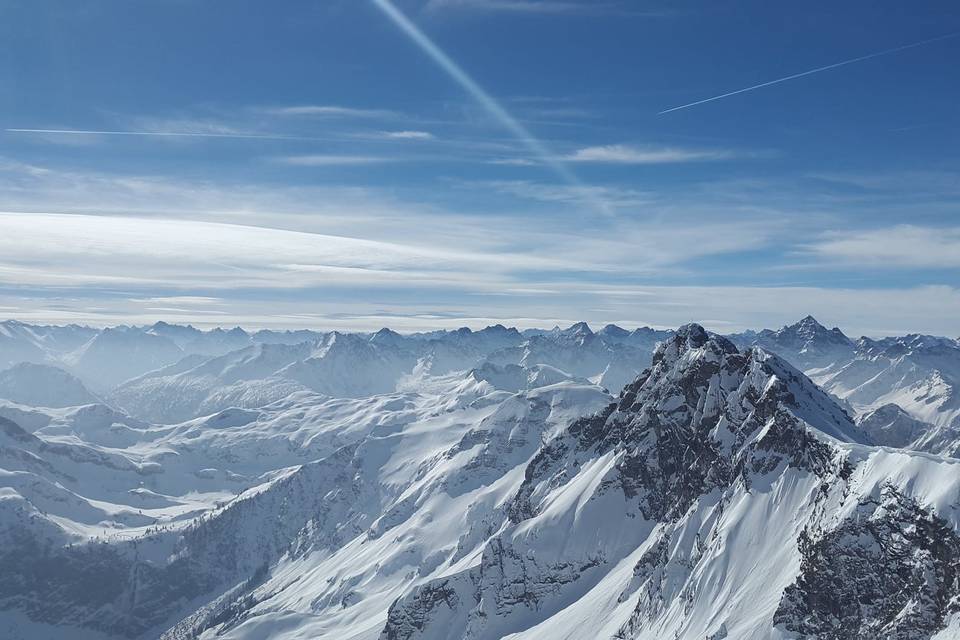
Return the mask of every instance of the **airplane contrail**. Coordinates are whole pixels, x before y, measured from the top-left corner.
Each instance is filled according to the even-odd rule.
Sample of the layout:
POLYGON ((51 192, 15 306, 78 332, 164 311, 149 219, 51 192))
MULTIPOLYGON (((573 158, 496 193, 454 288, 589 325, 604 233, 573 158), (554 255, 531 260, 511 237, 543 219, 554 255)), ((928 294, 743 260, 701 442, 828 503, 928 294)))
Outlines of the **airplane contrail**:
POLYGON ((862 61, 899 52, 905 50, 960 36, 960 31, 881 51, 868 54, 836 63, 831 64, 751 86, 664 110, 656 115, 661 115, 672 112, 685 109, 765 87, 851 64, 862 61))
POLYGON ((303 140, 310 139, 297 136, 262 134, 220 133, 150 131, 120 130, 116 131, 108 130, 53 129, 17 128, 6 128, 5 132, 22 133, 89 135, 113 135, 136 136, 185 137, 258 139, 289 140, 303 140))
POLYGON ((373 4, 377 7, 432 60, 503 126, 509 131, 535 156, 545 165, 549 167, 561 178, 579 191, 583 198, 605 213, 609 213, 609 206, 598 199, 569 169, 517 120, 418 27, 388 0, 372 0, 373 4))

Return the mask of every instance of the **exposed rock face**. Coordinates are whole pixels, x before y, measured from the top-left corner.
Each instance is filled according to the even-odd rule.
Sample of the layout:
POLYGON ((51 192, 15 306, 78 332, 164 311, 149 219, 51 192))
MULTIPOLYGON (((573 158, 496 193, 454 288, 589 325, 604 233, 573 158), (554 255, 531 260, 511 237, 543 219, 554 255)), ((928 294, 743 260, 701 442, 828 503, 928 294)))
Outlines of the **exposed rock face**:
POLYGON ((859 416, 856 423, 868 434, 875 443, 883 446, 915 448, 935 429, 934 425, 914 419, 896 404, 888 403, 859 416))
POLYGON ((813 423, 826 417, 834 424, 823 424, 838 437, 857 442, 865 439, 846 414, 831 405, 829 399, 806 380, 804 392, 819 404, 803 406, 789 383, 804 377, 784 362, 757 349, 740 353, 732 343, 718 336, 710 337, 699 325, 687 325, 654 355, 653 366, 621 392, 619 401, 601 413, 575 422, 565 436, 547 445, 528 468, 526 480, 511 508, 511 516, 517 523, 536 514, 535 500, 542 477, 572 475, 581 458, 615 452, 619 461, 615 475, 604 486, 618 486, 627 498, 638 498, 640 511, 648 519, 658 521, 680 517, 696 498, 714 488, 728 486, 738 477, 749 485, 751 474, 770 472, 782 462, 824 474, 832 473, 832 449, 807 433, 800 415, 808 415, 813 423))
POLYGON ((948 524, 893 488, 886 488, 879 498, 863 500, 855 513, 834 529, 826 532, 803 532, 798 543, 803 559, 798 580, 786 589, 774 618, 775 623, 808 639, 888 639, 926 638, 942 628, 945 616, 960 611, 960 537, 948 524))

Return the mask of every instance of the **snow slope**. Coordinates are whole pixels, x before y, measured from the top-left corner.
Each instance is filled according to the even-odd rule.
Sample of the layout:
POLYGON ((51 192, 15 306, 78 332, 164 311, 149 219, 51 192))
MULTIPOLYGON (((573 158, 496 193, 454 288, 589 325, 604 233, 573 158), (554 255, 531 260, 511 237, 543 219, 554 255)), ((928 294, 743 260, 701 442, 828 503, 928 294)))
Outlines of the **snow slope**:
MULTIPOLYGON (((903 445, 920 450, 942 452, 955 451, 960 441, 960 343, 953 339, 914 334, 877 340, 864 337, 852 342, 838 329, 827 329, 808 316, 798 323, 775 332, 767 330, 731 337, 740 345, 759 345, 775 352, 806 372, 814 381, 863 418, 884 407, 895 405, 913 420, 932 425, 930 438, 903 445)), ((864 423, 865 428, 886 428, 889 424, 867 419, 864 423)), ((881 440, 890 433, 880 433, 881 440)))
POLYGON ((5 399, 20 404, 44 407, 65 407, 96 403, 99 399, 89 391, 78 378, 61 369, 48 365, 22 362, 0 372, 0 399, 5 399))

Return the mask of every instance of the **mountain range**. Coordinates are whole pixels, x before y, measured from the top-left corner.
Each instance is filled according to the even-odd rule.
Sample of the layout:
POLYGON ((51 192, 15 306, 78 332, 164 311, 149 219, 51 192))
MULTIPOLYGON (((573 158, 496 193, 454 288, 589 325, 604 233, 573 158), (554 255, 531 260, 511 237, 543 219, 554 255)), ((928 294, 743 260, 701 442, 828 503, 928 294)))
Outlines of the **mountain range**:
POLYGON ((853 339, 808 317, 782 329, 721 336, 692 323, 674 330, 586 326, 520 331, 502 326, 414 334, 211 330, 169 324, 101 329, 0 322, 0 635, 16 639, 285 639, 327 637, 346 640, 756 638, 959 638, 960 622, 960 342, 951 338, 918 335, 853 339))

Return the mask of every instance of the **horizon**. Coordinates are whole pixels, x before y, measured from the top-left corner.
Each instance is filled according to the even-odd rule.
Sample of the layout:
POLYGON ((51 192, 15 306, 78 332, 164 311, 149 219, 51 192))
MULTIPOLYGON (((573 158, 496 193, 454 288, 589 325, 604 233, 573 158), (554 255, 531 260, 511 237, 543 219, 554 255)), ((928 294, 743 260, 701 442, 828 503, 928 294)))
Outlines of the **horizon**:
POLYGON ((768 330, 776 331, 793 327, 810 318, 819 325, 829 330, 838 329, 851 340, 866 338, 875 340, 912 335, 922 335, 953 340, 960 340, 957 336, 938 334, 927 334, 916 331, 870 335, 847 331, 842 327, 821 322, 810 313, 802 318, 779 326, 764 326, 750 327, 734 330, 713 330, 707 324, 694 320, 673 326, 655 326, 644 324, 623 324, 612 322, 596 324, 581 320, 550 326, 521 326, 496 322, 481 326, 450 326, 405 330, 399 330, 387 325, 369 329, 351 329, 347 327, 325 328, 314 326, 279 327, 275 326, 197 325, 190 323, 171 322, 161 319, 142 324, 123 323, 102 325, 78 323, 39 323, 10 318, 0 321, 0 325, 13 322, 28 326, 75 327, 100 331, 108 329, 134 329, 149 330, 160 324, 173 327, 194 329, 203 332, 241 330, 251 336, 261 331, 281 333, 285 332, 308 331, 316 333, 339 333, 361 335, 372 335, 383 330, 391 331, 404 336, 411 336, 439 332, 453 332, 464 329, 474 332, 500 327, 506 330, 515 330, 519 332, 536 331, 548 332, 569 330, 580 324, 585 324, 593 334, 610 327, 631 331, 646 329, 671 332, 690 324, 700 325, 712 333, 723 336, 768 330))

